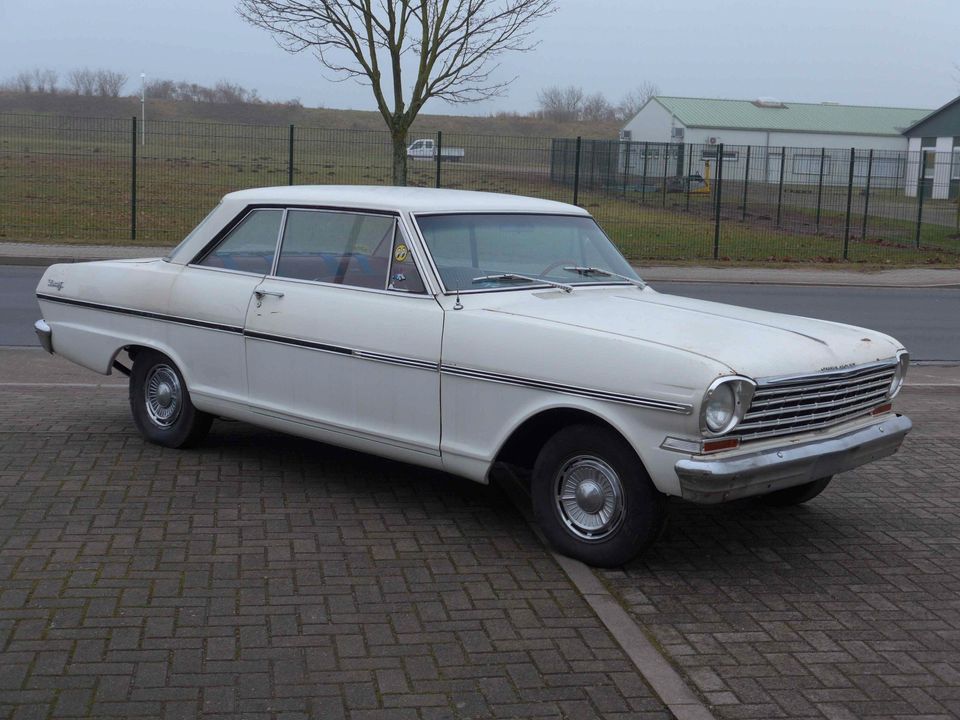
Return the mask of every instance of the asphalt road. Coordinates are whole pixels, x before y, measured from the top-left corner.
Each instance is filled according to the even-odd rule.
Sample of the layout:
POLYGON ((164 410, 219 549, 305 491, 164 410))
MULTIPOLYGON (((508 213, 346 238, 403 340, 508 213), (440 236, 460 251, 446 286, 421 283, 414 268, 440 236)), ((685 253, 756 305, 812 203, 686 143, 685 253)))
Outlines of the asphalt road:
POLYGON ((908 347, 913 361, 960 361, 960 288, 886 288, 819 286, 718 284, 670 282, 651 283, 657 291, 725 303, 846 323, 869 328, 892 335, 908 347))
MULTIPOLYGON (((768 285, 756 285, 661 282, 652 284, 659 291, 709 300, 842 322, 867 327, 893 335, 906 345, 915 361, 960 361, 960 288, 881 288, 768 285)), ((33 294, 44 268, 0 265, 0 346, 38 345, 32 327, 40 312, 33 294)))

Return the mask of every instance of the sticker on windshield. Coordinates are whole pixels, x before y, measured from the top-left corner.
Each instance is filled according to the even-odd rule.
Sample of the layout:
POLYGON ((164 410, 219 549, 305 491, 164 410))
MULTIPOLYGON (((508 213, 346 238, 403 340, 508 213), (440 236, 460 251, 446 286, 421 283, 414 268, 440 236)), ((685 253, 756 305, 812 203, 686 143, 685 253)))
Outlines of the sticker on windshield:
POLYGON ((395 247, 394 256, 394 260, 397 262, 403 262, 407 260, 408 256, 408 249, 406 245, 401 243, 395 247))

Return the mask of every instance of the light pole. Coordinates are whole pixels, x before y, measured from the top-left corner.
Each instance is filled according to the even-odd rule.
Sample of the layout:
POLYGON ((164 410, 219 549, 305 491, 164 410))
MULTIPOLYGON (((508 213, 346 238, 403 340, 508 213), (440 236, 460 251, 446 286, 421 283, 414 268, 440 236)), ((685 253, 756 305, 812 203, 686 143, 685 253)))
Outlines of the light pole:
POLYGON ((141 145, 145 147, 145 73, 140 73, 141 81, 141 145))

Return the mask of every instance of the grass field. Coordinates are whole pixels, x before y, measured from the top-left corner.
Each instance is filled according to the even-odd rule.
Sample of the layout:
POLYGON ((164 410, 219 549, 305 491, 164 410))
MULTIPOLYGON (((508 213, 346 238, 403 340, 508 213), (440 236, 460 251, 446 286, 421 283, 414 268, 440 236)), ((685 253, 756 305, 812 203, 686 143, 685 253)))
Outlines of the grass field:
MULTIPOLYGON (((627 183, 619 187, 581 189, 578 202, 595 216, 627 256, 634 261, 713 260, 715 240, 719 261, 832 262, 842 259, 846 221, 846 188, 827 188, 821 197, 819 217, 809 188, 786 188, 779 209, 775 185, 751 184, 745 209, 742 185, 732 181, 723 187, 718 238, 714 195, 638 191, 627 183)), ((129 244, 132 232, 133 148, 130 120, 0 115, 0 240, 129 244)), ((136 144, 136 244, 173 245, 225 194, 240 188, 288 184, 289 131, 288 127, 194 122, 156 121, 149 124, 145 145, 136 144)), ((916 201, 885 190, 872 196, 863 235, 864 198, 858 195, 852 200, 848 261, 873 264, 956 264, 960 258, 960 236, 954 223, 956 203, 927 201, 923 217, 937 220, 921 224, 920 247, 916 248, 916 201)), ((442 187, 515 193, 572 202, 572 186, 551 180, 551 139, 531 137, 506 137, 444 132, 444 145, 465 148, 464 163, 442 163, 442 187)), ((390 179, 390 147, 386 133, 368 130, 297 128, 294 141, 293 183, 384 185, 390 179)), ((410 161, 411 185, 434 186, 437 165, 428 161, 410 161)))

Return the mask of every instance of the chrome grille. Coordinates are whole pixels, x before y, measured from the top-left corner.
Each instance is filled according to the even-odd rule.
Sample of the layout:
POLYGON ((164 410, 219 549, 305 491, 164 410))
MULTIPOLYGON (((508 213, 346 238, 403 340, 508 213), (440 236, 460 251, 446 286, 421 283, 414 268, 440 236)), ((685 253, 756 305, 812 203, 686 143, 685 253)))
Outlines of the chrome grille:
POLYGON ((742 421, 731 434, 745 440, 792 434, 830 427, 868 413, 886 401, 888 391, 896 370, 896 363, 883 363, 804 376, 777 378, 759 382, 749 408, 742 421))

